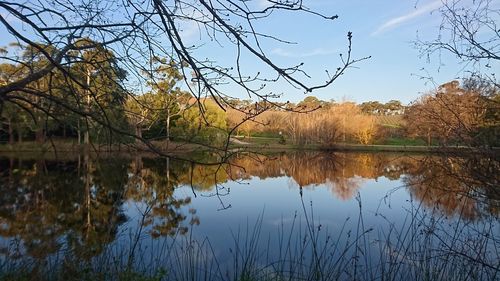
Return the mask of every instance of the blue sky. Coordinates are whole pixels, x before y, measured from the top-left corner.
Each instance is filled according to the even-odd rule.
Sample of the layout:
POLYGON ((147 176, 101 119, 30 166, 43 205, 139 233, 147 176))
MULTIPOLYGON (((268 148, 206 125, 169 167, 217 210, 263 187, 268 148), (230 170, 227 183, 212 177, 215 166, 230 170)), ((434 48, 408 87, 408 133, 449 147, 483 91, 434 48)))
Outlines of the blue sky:
MULTIPOLYGON (((324 100, 348 100, 360 103, 365 101, 374 100, 385 102, 395 99, 408 103, 437 86, 451 80, 466 76, 467 65, 462 64, 452 55, 445 53, 431 57, 430 61, 426 58, 420 58, 419 52, 412 44, 419 38, 426 40, 437 39, 441 17, 438 11, 442 4, 441 0, 415 0, 411 1, 391 0, 363 1, 359 0, 343 1, 321 0, 304 0, 306 6, 327 15, 339 15, 335 21, 326 21, 317 17, 286 12, 279 12, 255 24, 258 31, 276 36, 295 44, 286 44, 263 39, 261 44, 268 57, 280 66, 290 66, 304 63, 304 69, 312 78, 302 77, 307 85, 319 84, 328 79, 325 70, 334 71, 339 65, 339 53, 345 53, 347 45, 346 35, 348 31, 353 31, 353 57, 358 58, 371 56, 371 58, 357 64, 326 89, 317 90, 310 94, 324 100), (431 81, 421 77, 433 77, 431 81)), ((221 46, 207 45, 206 49, 200 48, 200 53, 230 65, 234 56, 229 45, 221 46)), ((298 101, 303 99, 306 95, 302 90, 298 90, 284 83, 279 82, 268 86, 267 90, 276 93, 283 93, 282 100, 298 101)), ((249 74, 270 71, 262 63, 258 63, 255 58, 247 57, 242 64, 249 74)), ((195 43, 204 37, 188 29, 186 32, 195 43)), ((245 97, 238 88, 229 86, 225 90, 239 97, 245 97)), ((254 6, 266 7, 267 0, 254 0, 254 6)), ((498 72, 500 65, 496 62, 488 71, 493 73, 498 72)), ((473 5, 471 0, 463 0, 462 3, 473 5)), ((497 9, 500 1, 494 1, 497 9)))
MULTIPOLYGON (((278 31, 286 39, 301 42, 297 45, 274 47, 270 49, 273 58, 279 62, 290 63, 297 60, 305 62, 310 75, 322 81, 325 68, 334 69, 338 60, 338 53, 345 50, 345 34, 349 31, 354 32, 353 51, 355 57, 371 56, 371 59, 361 62, 347 72, 329 88, 311 93, 324 100, 334 99, 338 101, 344 99, 360 102, 371 100, 387 101, 391 99, 398 99, 406 103, 416 98, 422 93, 432 89, 435 85, 419 76, 432 76, 436 84, 440 84, 464 75, 462 65, 458 64, 456 58, 445 54, 439 58, 433 56, 430 62, 425 58, 419 58, 419 51, 414 48, 412 43, 418 37, 429 40, 437 38, 441 18, 437 10, 441 4, 441 0, 409 1, 388 0, 382 1, 363 1, 357 0, 347 1, 311 0, 309 6, 313 9, 321 11, 326 14, 338 14, 340 18, 330 23, 319 20, 295 21, 294 17, 283 16, 268 27, 272 33, 275 29, 295 30, 294 32, 278 31)), ((303 99, 304 94, 299 91, 291 91, 287 93, 291 100, 303 99)), ((496 63, 491 70, 498 72, 500 66, 496 63)))
MULTIPOLYGON (((315 91, 311 94, 323 100, 351 100, 359 103, 370 100, 378 100, 384 102, 395 98, 406 104, 437 85, 419 76, 431 76, 438 85, 465 75, 463 66, 455 57, 445 54, 440 57, 435 56, 429 61, 424 58, 419 58, 419 51, 414 48, 412 42, 419 37, 425 40, 432 40, 436 38, 441 20, 440 14, 436 11, 441 5, 441 0, 381 0, 363 1, 303 0, 306 6, 327 15, 339 15, 335 21, 326 21, 310 15, 299 15, 289 12, 278 12, 254 25, 262 33, 270 34, 298 44, 285 44, 265 39, 260 42, 267 55, 280 66, 289 66, 304 62, 304 68, 312 78, 301 77, 308 85, 319 84, 327 79, 326 68, 332 72, 339 66, 339 53, 345 53, 347 45, 346 35, 348 31, 353 31, 353 56, 357 58, 371 56, 368 60, 362 61, 349 70, 328 88, 315 91)), ((221 45, 203 42, 208 38, 200 34, 197 27, 188 24, 181 29, 187 43, 204 45, 197 51, 198 56, 214 59, 228 66, 234 65, 235 46, 223 41, 221 45)), ((295 89, 283 82, 268 85, 267 91, 283 94, 282 100, 299 101, 306 96, 303 91, 295 89)), ((247 74, 261 73, 268 74, 270 70, 248 54, 242 63, 247 74)), ((230 95, 245 98, 241 90, 233 86, 222 87, 230 95)), ((0 32, 0 46, 6 45, 13 40, 1 27, 0 32)), ((266 0, 255 0, 250 4, 259 7, 266 7, 266 0)), ((496 73, 500 68, 496 62, 488 71, 496 73)), ((493 1, 498 9, 500 1, 493 1)), ((462 0, 471 4, 471 0, 462 0)))

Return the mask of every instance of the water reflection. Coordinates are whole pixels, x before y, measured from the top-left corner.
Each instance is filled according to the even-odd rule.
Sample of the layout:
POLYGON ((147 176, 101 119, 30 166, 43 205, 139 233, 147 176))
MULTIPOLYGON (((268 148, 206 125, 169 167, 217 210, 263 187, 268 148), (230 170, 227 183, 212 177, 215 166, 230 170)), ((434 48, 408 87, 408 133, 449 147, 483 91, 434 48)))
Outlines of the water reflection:
MULTIPOLYGON (((143 226, 151 226, 150 232, 153 237, 157 237, 165 235, 174 235, 178 231, 182 234, 187 233, 187 227, 182 225, 183 222, 187 217, 180 212, 180 208, 185 205, 189 205, 191 201, 191 197, 181 198, 175 198, 173 195, 175 188, 184 183, 182 178, 185 174, 183 165, 170 165, 170 159, 144 159, 137 155, 130 165, 130 174, 128 182, 125 186, 127 199, 136 202, 142 202, 147 206, 147 210, 143 215, 143 226)), ((198 223, 196 218, 191 218, 191 224, 198 223)))
POLYGON ((31 161, 10 159, 1 163, 2 172, 0 204, 1 235, 5 237, 19 237, 23 242, 25 251, 30 255, 36 257, 43 257, 56 252, 61 248, 61 238, 64 233, 65 243, 79 256, 93 256, 100 253, 104 245, 114 240, 119 225, 125 221, 122 207, 123 201, 123 188, 127 178, 127 167, 120 161, 109 160, 98 162, 93 162, 86 158, 81 161, 61 162, 42 160, 31 161))
MULTIPOLYGON (((366 181, 379 179, 400 180, 412 196, 422 203, 423 207, 473 221, 488 216, 498 217, 500 208, 498 187, 500 166, 494 157, 449 157, 371 153, 341 153, 309 152, 305 153, 286 153, 268 156, 238 155, 227 164, 206 166, 195 164, 191 162, 160 158, 151 158, 139 155, 132 158, 106 158, 96 159, 85 155, 66 160, 7 158, 0 158, 0 235, 5 238, 14 238, 23 242, 15 251, 3 249, 12 257, 27 255, 36 258, 44 258, 66 247, 79 257, 87 259, 100 254, 105 246, 115 240, 120 227, 130 219, 125 215, 126 201, 145 206, 141 212, 141 224, 152 237, 186 234, 192 226, 202 223, 191 203, 192 197, 200 193, 216 196, 227 193, 223 184, 232 181, 244 181, 255 177, 261 179, 288 177, 291 188, 307 189, 327 188, 336 199, 352 200, 366 181), (175 195, 175 190, 183 186, 191 186, 192 192, 186 196, 175 195)), ((222 204, 232 200, 229 196, 221 199, 222 204)))
POLYGON ((246 157, 236 158, 233 163, 245 168, 237 171, 232 177, 241 178, 247 178, 252 176, 256 176, 263 179, 284 176, 290 177, 293 181, 292 183, 297 185, 301 188, 311 188, 321 185, 326 185, 337 198, 344 200, 352 199, 362 184, 364 180, 384 177, 395 180, 398 179, 410 169, 412 164, 417 164, 418 160, 407 157, 403 157, 396 155, 382 154, 342 153, 311 152, 303 153, 283 154, 271 157, 262 157, 258 159, 246 157))
POLYGON ((428 208, 439 209, 449 216, 458 215, 463 218, 473 220, 481 216, 490 215, 498 217, 500 209, 500 190, 498 189, 500 181, 500 176, 498 172, 500 169, 499 161, 493 158, 461 157, 426 157, 413 164, 413 168, 408 170, 408 174, 403 177, 403 181, 408 188, 411 194, 417 198, 428 208))
POLYGON ((343 200, 352 200, 363 183, 368 180, 377 180, 382 177, 392 180, 401 179, 410 192, 428 208, 441 210, 449 215, 460 215, 469 219, 476 218, 485 212, 498 217, 500 194, 498 188, 500 181, 500 162, 493 157, 472 157, 425 156, 419 155, 405 156, 396 154, 368 153, 326 153, 312 152, 306 153, 282 154, 277 156, 256 158, 244 157, 237 158, 233 162, 242 168, 231 174, 232 178, 248 178, 254 176, 264 179, 285 176, 289 177, 301 188, 313 188, 317 186, 326 186, 336 198, 343 200), (477 209, 484 206, 485 210, 477 209))

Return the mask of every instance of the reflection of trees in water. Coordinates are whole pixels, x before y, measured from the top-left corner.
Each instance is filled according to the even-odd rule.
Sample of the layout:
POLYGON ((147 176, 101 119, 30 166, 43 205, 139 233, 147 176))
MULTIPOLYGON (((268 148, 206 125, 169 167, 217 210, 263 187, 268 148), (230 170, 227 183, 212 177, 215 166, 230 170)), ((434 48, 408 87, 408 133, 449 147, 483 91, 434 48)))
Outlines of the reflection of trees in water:
POLYGON ((261 178, 288 176, 300 187, 307 188, 325 184, 336 197, 343 200, 352 199, 364 181, 368 179, 378 180, 379 176, 395 180, 402 178, 409 191, 428 208, 441 210, 448 215, 461 213, 463 217, 471 219, 478 217, 483 210, 478 208, 487 208, 488 213, 498 215, 500 198, 498 188, 500 182, 498 172, 500 168, 498 159, 482 155, 463 157, 419 156, 403 156, 396 154, 372 153, 359 153, 309 152, 281 154, 271 157, 261 157, 257 159, 243 156, 236 158, 233 163, 242 167, 232 174, 232 178, 247 178, 254 176, 261 178))
MULTIPOLYGON (((147 206, 143 222, 145 226, 151 226, 151 236, 156 237, 166 235, 185 234, 188 230, 187 226, 182 226, 182 222, 186 220, 186 216, 180 211, 182 207, 190 204, 192 198, 188 197, 179 199, 174 196, 174 189, 182 183, 182 179, 186 173, 185 168, 182 162, 176 162, 172 163, 171 159, 157 158, 150 159, 137 156, 131 164, 131 169, 132 173, 127 184, 127 198, 131 199, 136 202, 142 202, 147 206)), ((192 224, 199 224, 198 218, 193 216, 190 222, 192 224)), ((194 211, 189 212, 194 213, 194 211)))
POLYGON ((405 159, 398 156, 386 154, 342 153, 324 152, 308 152, 306 153, 296 153, 282 154, 270 157, 262 157, 257 160, 253 158, 243 156, 234 160, 233 163, 244 168, 232 174, 232 178, 248 178, 253 175, 262 178, 288 176, 299 186, 305 188, 326 184, 334 195, 343 200, 352 199, 364 180, 369 179, 377 179, 382 176, 397 180, 408 168, 408 164, 404 161, 405 159))
POLYGON ((356 191, 361 187, 362 181, 360 178, 338 178, 333 181, 327 178, 326 184, 332 193, 338 198, 345 201, 351 199, 356 195, 356 191))
POLYGON ((63 233, 68 246, 73 250, 75 254, 83 257, 90 256, 101 252, 104 245, 114 239, 119 225, 126 220, 121 207, 123 200, 121 193, 123 187, 120 174, 126 171, 111 160, 99 164, 100 168, 96 170, 88 161, 59 162, 42 160, 17 162, 11 160, 7 162, 2 161, 2 170, 9 171, 6 179, 4 174, 0 183, 2 192, 0 196, 0 219, 2 223, 0 234, 5 237, 16 237, 22 239, 24 250, 30 255, 36 257, 44 257, 59 250, 62 245, 60 238, 63 233))
POLYGON ((266 157, 239 155, 231 160, 231 164, 206 166, 160 158, 137 157, 131 160, 117 159, 94 160, 84 157, 71 161, 0 159, 0 235, 4 237, 16 237, 23 241, 23 251, 34 257, 45 257, 60 250, 64 243, 78 256, 88 258, 101 252, 105 246, 115 239, 120 225, 126 221, 122 205, 126 201, 136 202, 146 206, 142 222, 153 237, 187 233, 189 225, 200 224, 195 210, 184 211, 191 201, 190 195, 181 199, 173 193, 180 186, 192 186, 194 194, 198 191, 215 193, 220 185, 230 180, 241 180, 253 177, 266 178, 287 176, 301 188, 311 188, 324 184, 338 199, 347 200, 353 198, 365 180, 383 177, 395 180, 402 177, 410 193, 427 208, 438 209, 448 215, 459 214, 466 219, 474 219, 488 213, 499 216, 499 161, 493 157, 448 157, 426 156, 402 157, 396 154, 309 152, 281 154, 266 157))
MULTIPOLYGON (((106 159, 92 160, 86 155, 72 161, 32 160, 0 159, 0 212, 0 236, 19 239, 23 246, 17 250, 19 255, 27 255, 38 258, 43 258, 59 251, 65 245, 73 255, 83 258, 89 258, 102 252, 106 245, 115 240, 119 226, 127 220, 123 208, 123 203, 127 200, 144 203, 148 211, 143 221, 144 225, 150 227, 152 236, 167 235, 187 232, 187 228, 181 225, 186 218, 181 212, 181 207, 190 204, 190 198, 176 199, 173 195, 174 190, 180 183, 179 178, 184 177, 185 171, 181 165, 169 165, 168 160, 162 159, 143 161, 140 157, 130 164, 128 160, 120 159, 106 159)), ((192 215, 191 224, 199 223, 194 210, 189 210, 192 215)))
POLYGON ((188 225, 200 224, 195 209, 189 209, 185 215, 181 209, 191 203, 191 197, 179 198, 173 195, 176 187, 188 185, 197 190, 206 191, 228 180, 228 165, 204 166, 162 158, 145 158, 138 156, 131 160, 110 158, 95 160, 86 155, 77 159, 60 161, 52 160, 40 160, 0 159, 0 220, 2 224, 0 235, 4 237, 17 237, 23 241, 23 248, 30 256, 42 258, 58 251, 64 243, 77 255, 90 257, 101 252, 106 245, 115 239, 119 226, 127 220, 122 205, 126 200, 140 204, 145 208, 141 222, 153 237, 166 235, 185 234, 189 229, 184 223, 190 216, 188 225))
POLYGON ((427 207, 433 209, 440 210, 449 216, 456 215, 469 219, 474 219, 487 214, 498 216, 500 208, 500 191, 498 190, 500 162, 494 158, 490 157, 478 157, 474 156, 466 157, 427 157, 420 159, 403 179, 410 192, 427 207))

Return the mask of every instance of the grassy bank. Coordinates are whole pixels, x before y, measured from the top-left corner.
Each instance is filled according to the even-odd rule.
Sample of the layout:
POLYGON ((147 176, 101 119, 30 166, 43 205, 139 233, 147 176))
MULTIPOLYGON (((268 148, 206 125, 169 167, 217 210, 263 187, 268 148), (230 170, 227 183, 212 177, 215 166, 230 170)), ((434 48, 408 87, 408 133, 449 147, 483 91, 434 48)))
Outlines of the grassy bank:
MULTIPOLYGON (((333 151, 350 151, 373 152, 405 152, 428 153, 469 153, 479 151, 479 149, 463 146, 444 147, 440 146, 410 145, 406 142, 399 142, 399 144, 377 144, 369 145, 342 143, 329 145, 319 144, 303 144, 281 143, 279 138, 261 137, 249 137, 244 138, 238 138, 228 146, 229 149, 256 152, 296 150, 333 151)), ((105 144, 79 145, 73 142, 58 140, 41 144, 34 142, 25 142, 12 145, 6 144, 0 144, 0 152, 5 153, 36 153, 41 155, 49 153, 68 153, 77 155, 86 151, 97 153, 136 153, 155 152, 151 148, 144 144, 117 144, 109 145, 105 144)), ((200 144, 159 141, 150 142, 158 152, 180 155, 200 151, 206 151, 212 149, 225 149, 222 147, 212 147, 200 144)), ((498 148, 493 148, 489 151, 498 151, 498 148)))
MULTIPOLYGON (((61 153, 65 152, 76 153, 81 153, 87 150, 91 152, 139 152, 152 151, 152 149, 145 144, 141 143, 117 144, 94 144, 86 145, 64 140, 56 140, 52 141, 48 141, 43 143, 39 143, 32 141, 12 144, 0 144, 0 152, 25 152, 48 153, 52 152, 61 153)), ((173 153, 179 153, 206 149, 201 145, 189 143, 185 143, 161 141, 152 141, 151 145, 159 151, 173 153)))
MULTIPOLYGON (((368 145, 345 143, 334 144, 330 145, 318 144, 301 144, 303 145, 289 143, 281 144, 279 138, 259 137, 246 137, 244 138, 238 138, 239 141, 244 142, 244 144, 232 144, 231 148, 254 151, 256 152, 265 151, 301 150, 349 151, 372 152, 404 152, 427 153, 467 153, 476 152, 481 150, 465 146, 452 146, 446 147, 434 145, 432 146, 427 146, 421 142, 408 140, 396 139, 391 140, 392 144, 374 144, 368 145)), ((498 148, 493 148, 489 150, 498 151, 498 148)))

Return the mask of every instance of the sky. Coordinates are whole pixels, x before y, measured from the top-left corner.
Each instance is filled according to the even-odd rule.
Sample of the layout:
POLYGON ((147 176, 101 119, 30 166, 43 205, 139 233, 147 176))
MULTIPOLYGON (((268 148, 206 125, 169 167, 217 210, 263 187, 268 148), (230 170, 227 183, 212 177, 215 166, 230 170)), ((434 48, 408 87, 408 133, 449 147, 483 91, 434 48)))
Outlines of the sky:
MULTIPOLYGON (((465 75, 463 65, 453 56, 444 54, 440 57, 422 58, 413 43, 419 38, 430 40, 437 38, 441 17, 437 10, 442 4, 440 0, 409 1, 391 0, 364 1, 358 0, 344 1, 312 0, 307 2, 310 8, 328 15, 337 14, 340 18, 330 23, 314 19, 298 20, 293 17, 284 15, 265 27, 269 32, 281 34, 284 39, 300 42, 296 45, 270 47, 270 54, 276 61, 291 64, 298 61, 304 62, 309 74, 320 82, 326 79, 324 69, 335 69, 338 64, 338 54, 346 49, 346 35, 348 31, 353 31, 353 54, 356 58, 371 56, 371 58, 357 64, 326 89, 311 93, 321 99, 326 100, 333 99, 337 101, 347 99, 358 103, 371 100, 387 101, 393 99, 408 103, 436 86, 465 75), (421 77, 433 77, 431 81, 421 77)), ((293 102, 304 98, 304 92, 290 90, 287 97, 293 102)), ((493 65, 490 71, 499 73, 499 63, 493 65)))
MULTIPOLYGON (((261 40, 262 48, 270 59, 280 66, 290 66, 304 63, 304 69, 310 77, 298 76, 309 86, 319 84, 327 80, 326 69, 332 73, 339 65, 339 54, 347 52, 347 32, 353 32, 352 53, 354 58, 371 57, 356 64, 330 86, 307 94, 302 90, 295 89, 284 82, 268 83, 266 90, 275 93, 283 93, 280 101, 298 102, 308 95, 313 95, 323 100, 347 100, 359 103, 374 100, 385 102, 394 99, 400 100, 406 104, 439 85, 466 75, 467 65, 462 64, 453 56, 444 53, 440 56, 433 56, 429 59, 420 57, 419 52, 413 44, 417 39, 430 40, 437 38, 441 17, 437 10, 442 4, 441 0, 378 0, 366 1, 356 0, 344 1, 322 0, 304 0, 304 4, 311 9, 326 15, 336 15, 340 17, 332 21, 324 20, 311 15, 288 12, 278 12, 255 23, 255 28, 262 33, 269 34, 294 43, 288 44, 266 39, 261 40), (421 77, 433 77, 431 81, 421 77)), ((196 26, 188 24, 182 27, 181 34, 187 43, 203 46, 196 51, 198 56, 216 60, 224 65, 234 66, 235 48, 229 42, 215 43, 206 43, 207 37, 202 35, 196 26)), ((269 74, 270 69, 248 54, 242 59, 242 65, 247 74, 251 75, 258 72, 269 74)), ((230 95, 242 98, 248 98, 239 88, 229 85, 222 88, 230 95)), ((13 39, 0 27, 0 46, 6 46, 13 39)), ((263 8, 269 5, 266 0, 253 0, 250 4, 257 8, 263 8)), ((500 69, 499 63, 494 63, 488 71, 498 73, 500 69)), ((500 1, 493 1, 496 8, 500 7, 500 1)))
MULTIPOLYGON (((386 102, 392 99, 400 100, 406 104, 439 85, 467 75, 467 67, 453 56, 446 53, 429 58, 421 57, 419 51, 413 46, 418 37, 424 40, 433 40, 437 38, 441 17, 438 11, 442 4, 441 0, 422 0, 412 1, 390 0, 363 1, 359 0, 343 1, 321 0, 304 1, 312 10, 319 11, 326 15, 339 15, 338 19, 330 22, 310 16, 303 17, 286 13, 274 15, 258 26, 262 32, 274 34, 283 39, 295 42, 298 44, 280 44, 271 42, 264 47, 271 59, 279 64, 288 66, 303 62, 307 72, 312 78, 304 78, 308 85, 318 84, 326 80, 325 68, 332 72, 339 64, 339 53, 345 53, 347 43, 346 36, 348 31, 353 31, 353 57, 358 58, 371 56, 371 58, 358 63, 329 87, 309 94, 280 83, 270 86, 276 92, 284 91, 283 99, 295 102, 301 100, 307 95, 313 95, 323 100, 333 100, 337 101, 348 100, 360 103, 366 101, 375 100, 386 102)), ((497 62, 487 71, 499 73, 500 66, 497 62)), ((266 6, 266 0, 258 0, 262 6, 266 6)), ((500 6, 496 0, 496 9, 500 6)), ((261 69, 255 65, 256 71, 261 69)), ((251 63, 248 68, 254 67, 251 63)))

